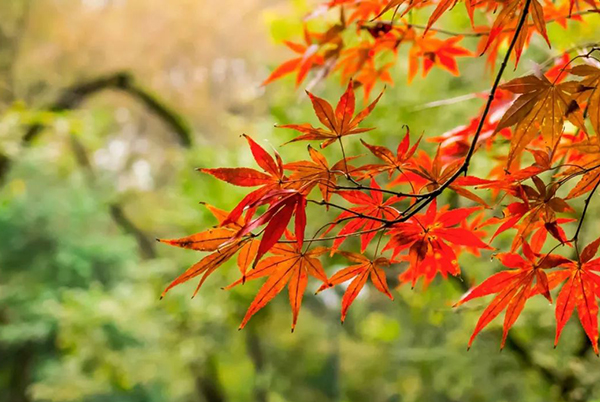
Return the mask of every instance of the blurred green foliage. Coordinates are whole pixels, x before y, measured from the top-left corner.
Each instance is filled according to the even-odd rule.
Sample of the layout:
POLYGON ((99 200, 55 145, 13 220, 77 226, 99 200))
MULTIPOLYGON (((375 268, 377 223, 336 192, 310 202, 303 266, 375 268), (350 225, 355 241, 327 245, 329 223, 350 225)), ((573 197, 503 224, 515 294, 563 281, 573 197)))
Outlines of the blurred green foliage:
MULTIPOLYGON (((587 352, 578 356, 583 337, 578 325, 568 325, 559 348, 553 351, 553 312, 543 300, 532 300, 512 332, 534 361, 528 361, 512 346, 499 354, 500 323, 481 334, 472 350, 466 353, 466 342, 484 303, 452 310, 463 289, 456 281, 435 281, 427 290, 398 288, 393 302, 366 288, 352 308, 345 326, 339 324, 340 291, 329 290, 316 297, 307 293, 296 333, 289 334, 290 313, 286 296, 281 295, 255 317, 244 331, 235 330, 260 283, 249 283, 226 293, 219 288, 235 280, 238 271, 231 265, 213 275, 196 298, 189 300, 194 284, 181 285, 161 301, 157 299, 167 282, 198 259, 197 254, 154 244, 153 237, 175 237, 199 231, 216 223, 199 201, 231 209, 245 192, 194 172, 195 167, 253 165, 251 157, 239 135, 244 132, 276 148, 293 134, 273 129, 273 123, 315 121, 309 104, 288 79, 264 90, 258 87, 268 69, 288 55, 273 45, 268 32, 278 41, 300 32, 299 17, 308 9, 304 2, 213 1, 97 0, 63 2, 56 0, 11 0, 0 4, 2 41, 0 69, 3 90, 0 126, 0 150, 13 161, 0 189, 0 402, 42 401, 129 402, 145 401, 358 401, 501 401, 600 400, 598 361, 587 352), (195 145, 185 150, 161 121, 127 96, 113 92, 99 94, 72 112, 50 113, 47 108, 65 86, 124 68, 132 73, 192 122, 195 145), (23 146, 20 140, 29 124, 42 123, 48 127, 34 143, 23 146)), ((428 107, 427 103, 487 89, 490 79, 481 61, 461 63, 461 79, 436 71, 406 87, 406 65, 401 61, 394 76, 398 83, 388 91, 367 123, 379 128, 366 136, 371 141, 394 148, 408 124, 414 135, 438 135, 471 119, 481 100, 455 101, 443 107, 428 107)), ((467 256, 460 262, 469 281, 479 281, 499 267, 487 254, 481 258, 467 256)), ((535 37, 526 57, 539 61, 556 54, 535 37)), ((295 144, 279 149, 286 161, 307 158, 304 144, 295 144)), ((342 90, 334 78, 313 89, 328 98, 336 98, 342 90)), ((571 46, 573 39, 555 26, 549 31, 558 48, 571 46)), ((593 20, 577 34, 580 40, 600 37, 598 21, 593 20)), ((586 227, 588 238, 595 234, 600 210, 595 206, 586 227)), ((466 29, 469 23, 456 12, 447 17, 452 27, 466 29)), ((343 260, 332 259, 325 267, 330 273, 340 268, 343 260)), ((484 157, 476 156, 477 170, 489 168, 484 157)), ((494 243, 498 248, 510 244, 510 234, 494 243)), ((341 157, 333 147, 325 152, 331 161, 341 157)), ((349 147, 349 153, 364 153, 355 140, 349 147)), ((525 61, 515 74, 521 74, 534 65, 525 61)), ((322 221, 311 219, 312 230, 322 221)))

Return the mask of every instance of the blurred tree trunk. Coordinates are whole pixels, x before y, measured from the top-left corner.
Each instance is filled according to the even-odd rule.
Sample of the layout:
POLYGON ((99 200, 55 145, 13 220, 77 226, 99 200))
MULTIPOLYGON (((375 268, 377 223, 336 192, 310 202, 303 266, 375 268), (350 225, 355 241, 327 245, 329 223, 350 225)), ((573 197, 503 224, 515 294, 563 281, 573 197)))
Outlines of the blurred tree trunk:
POLYGON ((268 402, 268 391, 265 385, 265 361, 263 348, 259 337, 254 328, 248 328, 246 331, 246 344, 247 352, 255 368, 255 380, 254 393, 256 402, 268 402))
POLYGON ((26 343, 14 352, 13 359, 13 368, 10 381, 8 402, 29 402, 30 400, 27 394, 27 389, 31 381, 31 375, 34 357, 33 345, 26 343))
POLYGON ((198 365, 192 368, 192 371, 199 373, 196 379, 196 388, 199 395, 201 395, 203 400, 207 402, 224 402, 227 400, 218 377, 218 373, 216 359, 215 355, 208 355, 202 365, 198 365))
POLYGON ((35 353, 35 345, 31 342, 25 342, 18 345, 10 344, 0 345, 0 374, 5 373, 7 382, 4 388, 4 394, 0 393, 0 400, 8 402, 28 402, 31 400, 27 392, 32 379, 32 373, 34 365, 35 353))

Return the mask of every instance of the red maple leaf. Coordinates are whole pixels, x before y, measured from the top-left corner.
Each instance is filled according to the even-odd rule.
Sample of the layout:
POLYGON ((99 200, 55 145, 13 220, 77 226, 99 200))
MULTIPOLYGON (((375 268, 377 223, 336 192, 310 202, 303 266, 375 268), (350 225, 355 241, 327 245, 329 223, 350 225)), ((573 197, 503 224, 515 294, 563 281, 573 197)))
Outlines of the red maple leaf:
POLYGON ((283 234, 293 215, 295 215, 295 226, 297 241, 301 248, 306 224, 306 199, 303 189, 296 189, 291 186, 285 186, 287 179, 283 174, 284 168, 282 160, 277 153, 275 159, 248 136, 245 136, 250 146, 254 158, 259 166, 263 169, 265 173, 249 168, 231 168, 199 169, 203 172, 210 174, 229 183, 240 186, 263 186, 249 194, 238 204, 220 225, 225 225, 238 220, 246 210, 246 215, 244 223, 237 233, 227 243, 233 243, 248 235, 261 226, 266 225, 256 256, 255 265, 267 251, 276 244, 283 234), (264 205, 269 205, 268 210, 256 218, 252 219, 257 209, 264 205))
MULTIPOLYGON (((404 174, 396 177, 389 185, 390 187, 399 184, 408 183, 414 191, 418 193, 423 189, 430 191, 436 190, 443 185, 462 167, 463 163, 462 159, 452 161, 451 163, 443 163, 442 158, 441 146, 438 148, 433 161, 428 154, 423 151, 419 152, 416 157, 410 159, 408 165, 404 168, 408 172, 413 174, 411 175, 404 174)), ((448 187, 461 196, 487 207, 486 202, 480 197, 474 193, 464 188, 464 186, 473 184, 469 177, 464 177, 454 180, 448 187)))
POLYGON ((386 258, 382 257, 372 260, 360 254, 342 251, 337 251, 355 264, 345 268, 337 272, 329 279, 329 283, 325 283, 316 291, 319 292, 328 288, 342 283, 352 279, 352 281, 347 287, 342 300, 341 319, 342 323, 344 322, 349 308, 360 292, 369 278, 377 290, 384 294, 392 300, 394 299, 389 290, 385 272, 382 267, 389 267, 390 261, 386 258))
POLYGON ((579 320, 593 347, 595 354, 599 355, 598 344, 598 306, 596 297, 600 297, 600 258, 593 259, 597 252, 600 242, 599 238, 584 248, 579 257, 578 261, 568 261, 564 269, 548 274, 549 289, 551 289, 566 280, 557 297, 555 311, 556 325, 555 347, 558 342, 563 329, 576 307, 579 320))
POLYGON ((325 61, 323 56, 318 54, 319 44, 314 42, 315 35, 309 31, 304 26, 304 43, 296 43, 288 41, 283 41, 286 46, 299 56, 286 61, 276 68, 262 84, 263 86, 268 84, 287 75, 297 71, 296 82, 296 86, 300 85, 310 70, 316 66, 322 65, 325 61))
POLYGON ((396 155, 386 147, 369 144, 361 139, 362 144, 375 156, 384 162, 383 164, 371 164, 362 166, 360 169, 355 169, 358 178, 372 177, 384 172, 388 173, 389 179, 397 171, 403 173, 402 169, 408 165, 408 161, 413 157, 420 142, 421 138, 410 148, 410 135, 408 127, 407 131, 403 139, 399 144, 396 151, 396 155))
POLYGON ((457 36, 444 40, 433 38, 429 32, 426 36, 415 40, 415 44, 411 49, 409 53, 409 72, 408 79, 410 83, 417 74, 419 67, 419 60, 422 59, 422 74, 424 78, 434 66, 438 66, 456 76, 460 75, 455 57, 471 56, 471 52, 464 48, 457 46, 457 43, 462 40, 462 36, 457 36))
POLYGON ((549 282, 549 277, 544 270, 568 263, 569 260, 561 256, 549 254, 540 257, 539 252, 533 252, 528 243, 524 241, 522 249, 525 259, 515 253, 500 253, 496 257, 503 265, 512 269, 502 271, 492 276, 473 289, 467 292, 455 306, 456 307, 473 299, 496 293, 495 297, 482 314, 469 341, 468 345, 469 349, 477 334, 506 308, 501 346, 503 348, 509 331, 522 311, 527 299, 538 293, 542 294, 551 302, 549 282), (534 286, 537 292, 532 293, 534 286))
POLYGON ((355 100, 353 82, 350 81, 346 90, 340 99, 336 107, 335 111, 327 101, 314 95, 307 91, 310 98, 316 115, 320 121, 326 128, 316 128, 309 124, 295 125, 287 125, 277 126, 280 128, 288 128, 298 131, 302 134, 289 142, 305 140, 318 140, 323 141, 320 147, 324 148, 329 145, 345 136, 362 133, 372 130, 372 128, 359 128, 358 126, 373 110, 383 93, 380 94, 367 108, 355 115, 355 100))
POLYGON ((385 248, 393 250, 394 256, 408 248, 409 252, 408 258, 410 266, 400 277, 401 282, 411 282, 413 287, 419 278, 423 276, 426 286, 433 280, 438 272, 445 278, 450 274, 455 276, 460 273, 460 269, 455 252, 447 243, 451 243, 455 245, 490 249, 479 237, 469 230, 456 226, 478 209, 476 208, 461 208, 450 210, 445 207, 438 211, 435 198, 431 203, 426 213, 413 215, 408 221, 394 224, 389 231, 391 238, 385 248))
POLYGON ((345 174, 345 168, 352 170, 347 164, 350 158, 343 159, 330 167, 325 157, 309 145, 308 148, 309 154, 312 161, 303 161, 293 162, 285 165, 284 168, 293 172, 289 177, 288 186, 302 187, 307 194, 313 187, 318 186, 324 200, 329 201, 332 194, 335 190, 337 182, 337 177, 345 174))
POLYGON ((338 237, 334 241, 331 249, 332 253, 346 240, 348 235, 362 231, 366 232, 361 235, 361 252, 364 252, 376 233, 375 229, 382 226, 382 220, 392 220, 398 217, 399 212, 392 206, 401 200, 401 197, 393 196, 384 201, 383 194, 375 180, 371 180, 371 188, 370 195, 357 190, 347 191, 338 191, 339 195, 354 206, 343 212, 337 217, 326 233, 335 227, 338 223, 348 221, 338 233, 338 237))
POLYGON ((572 212, 573 210, 562 198, 555 196, 558 189, 557 183, 552 183, 546 187, 543 181, 536 176, 532 176, 532 180, 535 186, 535 188, 522 184, 515 186, 511 192, 523 201, 509 204, 505 210, 505 217, 500 220, 501 224, 492 238, 493 239, 501 233, 511 228, 517 228, 517 233, 512 248, 513 251, 520 247, 520 239, 527 239, 540 224, 554 237, 563 243, 567 242, 566 237, 556 218, 556 213, 572 212))

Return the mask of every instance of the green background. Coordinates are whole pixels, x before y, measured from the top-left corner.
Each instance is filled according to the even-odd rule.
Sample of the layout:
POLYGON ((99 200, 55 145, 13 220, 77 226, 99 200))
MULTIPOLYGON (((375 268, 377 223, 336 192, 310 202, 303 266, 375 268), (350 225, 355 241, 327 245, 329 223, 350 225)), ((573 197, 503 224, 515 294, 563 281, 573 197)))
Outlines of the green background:
MULTIPOLYGON (((257 314, 242 332, 237 327, 260 284, 258 280, 225 292, 220 288, 238 278, 232 262, 212 275, 196 298, 190 301, 195 282, 178 286, 161 301, 158 297, 169 281, 199 259, 200 254, 155 243, 154 237, 178 237, 204 230, 216 222, 199 203, 203 201, 226 209, 234 207, 246 192, 194 171, 196 167, 255 166, 241 133, 249 134, 265 147, 276 147, 286 161, 307 159, 305 143, 278 147, 294 134, 273 128, 273 124, 317 122, 305 95, 287 78, 262 89, 260 84, 274 67, 292 55, 278 42, 299 36, 302 16, 310 9, 303 1, 213 0, 2 0, 0 6, 0 151, 11 163, 4 173, 0 195, 0 402, 45 401, 126 402, 149 401, 300 401, 505 401, 600 400, 600 368, 575 318, 567 325, 558 348, 554 349, 554 309, 541 297, 532 299, 512 331, 514 341, 500 354, 501 319, 494 321, 466 352, 467 341, 486 300, 475 301, 455 311, 451 306, 463 293, 459 282, 435 280, 428 289, 403 287, 394 291, 394 302, 367 286, 353 306, 343 327, 338 320, 342 288, 312 295, 318 284, 310 281, 295 333, 289 331, 291 316, 285 292, 257 314), (129 74, 139 86, 173 110, 189 125, 193 146, 182 146, 172 128, 127 92, 109 89, 86 99, 74 111, 54 113, 51 109, 66 87, 118 73, 129 74), (33 141, 24 144, 21 139, 33 123, 46 126, 33 141)), ((460 59, 461 78, 437 69, 407 86, 407 49, 403 47, 392 73, 395 81, 365 124, 378 127, 361 138, 394 149, 409 124, 413 135, 437 136, 470 120, 483 104, 483 98, 451 99, 488 90, 493 79, 482 58, 460 59), (442 108, 430 103, 450 99, 442 108)), ((570 47, 600 38, 598 16, 589 16, 586 25, 571 23, 567 32, 555 24, 548 26, 553 50, 536 34, 517 71, 509 68, 507 78, 535 70, 537 65, 570 47)), ((466 254, 460 262, 469 283, 481 280, 501 268, 488 251, 478 258, 466 254)), ((470 30, 462 3, 440 21, 447 29, 470 30)), ((336 75, 311 90, 334 102, 343 90, 336 75)), ((593 203, 583 233, 584 242, 598 235, 598 205, 593 203)), ((474 172, 485 172, 492 164, 483 152, 475 158, 474 172)), ((311 205, 308 211, 311 229, 322 223, 322 211, 311 205)), ((344 260, 322 258, 328 275, 343 267, 344 260)), ((507 233, 493 242, 495 248, 507 250, 513 233, 507 233)), ((347 145, 350 154, 365 153, 356 139, 347 145)), ((334 146, 324 152, 332 163, 340 157, 334 146)), ((463 44, 473 50, 478 40, 465 38, 463 44)), ((346 250, 357 250, 357 241, 347 241, 346 250)), ((445 193, 443 201, 458 204, 456 199, 445 193)), ((400 266, 389 275, 393 286, 400 266)), ((425 20, 427 15, 414 15, 415 21, 425 20)))

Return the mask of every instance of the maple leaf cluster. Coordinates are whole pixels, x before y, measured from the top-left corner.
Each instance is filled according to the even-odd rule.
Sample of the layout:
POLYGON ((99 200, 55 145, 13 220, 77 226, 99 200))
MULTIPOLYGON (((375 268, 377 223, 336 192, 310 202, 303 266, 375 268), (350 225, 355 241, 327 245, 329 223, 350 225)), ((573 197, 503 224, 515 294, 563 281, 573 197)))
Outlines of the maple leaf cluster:
POLYGON ((468 347, 483 328, 504 311, 502 346, 529 298, 539 296, 555 302, 556 343, 575 309, 594 350, 598 354, 598 298, 600 294, 600 258, 596 258, 600 238, 580 248, 580 235, 590 202, 600 183, 600 61, 593 56, 597 48, 571 56, 568 52, 556 58, 554 67, 503 83, 502 75, 511 56, 517 63, 534 30, 549 42, 545 24, 552 22, 564 24, 567 19, 581 21, 582 14, 597 11, 596 0, 575 0, 562 4, 534 0, 464 2, 476 36, 481 38, 479 54, 487 52, 494 62, 501 44, 508 39, 509 46, 481 112, 467 124, 424 141, 407 132, 394 150, 372 143, 367 137, 373 129, 363 124, 383 96, 383 92, 358 113, 354 90, 362 85, 366 100, 377 81, 390 82, 389 63, 377 68, 376 59, 381 52, 397 53, 399 45, 409 42, 409 81, 421 65, 425 75, 434 65, 459 75, 455 57, 476 55, 460 46, 461 35, 442 40, 433 24, 458 1, 454 0, 427 1, 330 0, 310 17, 340 9, 340 20, 322 34, 304 30, 304 44, 285 42, 298 55, 275 69, 265 84, 295 71, 298 85, 315 69, 321 69, 320 78, 336 70, 347 86, 336 105, 307 91, 316 118, 313 123, 285 124, 277 127, 295 136, 288 142, 319 142, 320 149, 337 145, 339 157, 330 161, 321 150, 308 144, 306 160, 285 162, 276 151, 268 152, 250 137, 244 135, 258 168, 244 167, 198 169, 203 173, 236 186, 253 188, 230 212, 206 205, 218 221, 217 227, 179 239, 159 240, 170 245, 209 253, 174 280, 165 290, 198 277, 197 292, 211 274, 236 256, 240 277, 225 290, 256 280, 264 281, 242 320, 240 329, 287 286, 294 330, 310 278, 317 282, 316 293, 344 284, 341 306, 341 322, 364 287, 368 285, 393 300, 389 283, 426 287, 436 279, 464 276, 459 261, 465 252, 480 258, 482 251, 492 254, 499 271, 468 291, 454 307, 484 296, 495 295, 477 323, 468 347), (493 165, 487 174, 473 175, 469 168, 474 154, 484 148, 493 165), (426 26, 417 26, 404 20, 408 12, 434 7, 426 26), (336 272, 329 273, 321 260, 326 256, 347 262, 336 272), (359 137, 364 151, 362 155, 348 155, 344 144, 359 137), (486 29, 475 26, 474 12, 494 17, 486 29), (509 231, 513 239, 509 250, 499 250, 498 236, 509 231), (319 228, 306 221, 317 212, 330 220, 319 228), (440 194, 454 192, 457 203, 442 205, 440 194), (353 26, 357 44, 349 46, 343 38, 353 26), (358 250, 349 251, 350 238, 358 239, 358 250))
POLYGON ((536 33, 550 46, 546 25, 553 22, 567 30, 567 21, 583 22, 582 15, 599 11, 597 0, 577 0, 561 1, 537 0, 485 0, 481 1, 463 0, 472 28, 471 32, 454 32, 434 27, 437 21, 460 1, 456 0, 427 1, 423 0, 331 0, 318 7, 304 19, 303 37, 302 42, 284 41, 284 44, 296 55, 273 70, 263 85, 271 83, 287 75, 295 74, 295 84, 299 85, 314 71, 314 78, 308 86, 313 86, 317 81, 337 72, 342 82, 346 82, 351 78, 364 88, 364 96, 367 100, 377 81, 393 84, 392 71, 395 66, 400 50, 405 48, 407 52, 408 82, 412 81, 421 70, 423 78, 435 67, 446 71, 455 76, 460 76, 457 58, 478 57, 483 54, 487 54, 487 65, 493 70, 500 49, 505 42, 511 39, 519 27, 513 54, 517 65, 524 49, 536 33), (423 9, 429 10, 427 22, 421 25, 412 22, 415 14, 423 9), (324 22, 327 28, 318 32, 308 27, 313 20, 324 22), (463 43, 469 38, 475 38, 478 42, 475 50, 468 50, 463 43), (476 22, 475 13, 485 14, 484 24, 476 22), (519 20, 524 19, 520 28, 519 20))

